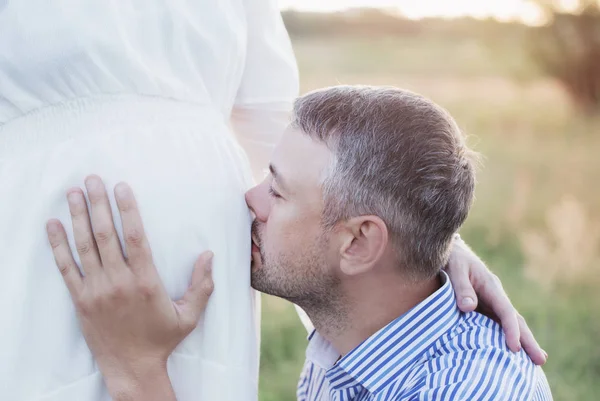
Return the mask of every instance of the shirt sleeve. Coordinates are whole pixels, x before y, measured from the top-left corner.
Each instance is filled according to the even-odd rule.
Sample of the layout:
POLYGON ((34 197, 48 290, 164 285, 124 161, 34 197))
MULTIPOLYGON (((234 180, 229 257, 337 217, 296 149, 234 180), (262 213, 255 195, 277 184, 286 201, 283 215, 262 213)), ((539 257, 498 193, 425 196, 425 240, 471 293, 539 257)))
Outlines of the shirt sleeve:
POLYGON ((298 96, 299 88, 298 70, 290 39, 283 22, 276 0, 245 0, 245 7, 247 26, 247 42, 246 57, 243 75, 238 91, 231 117, 231 124, 237 138, 249 157, 255 179, 262 179, 274 146, 287 126, 294 99, 298 96))

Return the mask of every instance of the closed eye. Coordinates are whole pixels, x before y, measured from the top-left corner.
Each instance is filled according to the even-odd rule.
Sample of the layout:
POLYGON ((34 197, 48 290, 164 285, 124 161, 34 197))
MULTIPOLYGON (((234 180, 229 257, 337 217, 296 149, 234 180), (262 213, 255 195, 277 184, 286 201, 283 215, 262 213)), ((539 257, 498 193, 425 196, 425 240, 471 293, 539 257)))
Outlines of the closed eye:
POLYGON ((274 197, 275 198, 282 198, 282 197, 279 193, 275 191, 273 187, 271 187, 273 186, 269 187, 269 192, 270 196, 274 197))

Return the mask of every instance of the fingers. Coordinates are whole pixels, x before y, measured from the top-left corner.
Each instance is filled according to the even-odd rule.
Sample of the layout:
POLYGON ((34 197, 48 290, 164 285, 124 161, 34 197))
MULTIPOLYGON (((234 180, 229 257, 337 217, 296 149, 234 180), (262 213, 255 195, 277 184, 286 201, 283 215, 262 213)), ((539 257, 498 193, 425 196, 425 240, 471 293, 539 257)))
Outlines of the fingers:
POLYGON ((500 320, 502 328, 505 334, 507 344, 510 350, 514 352, 519 352, 522 348, 520 340, 520 336, 521 334, 516 313, 516 310, 515 312, 508 314, 498 316, 500 320))
POLYGON ((68 242, 66 233, 60 221, 52 219, 47 224, 47 233, 49 241, 51 245, 55 261, 62 275, 66 285, 73 299, 77 298, 83 286, 83 280, 80 271, 73 258, 71 250, 68 242))
POLYGON ((464 265, 459 265, 454 261, 450 261, 456 265, 454 266, 448 266, 448 272, 455 294, 456 300, 460 310, 465 313, 473 311, 477 308, 478 299, 469 277, 468 268, 464 265))
POLYGON ((129 265, 133 270, 137 270, 152 266, 152 259, 151 250, 145 234, 143 224, 133 192, 127 184, 123 183, 118 183, 114 191, 122 222, 125 247, 129 265))
POLYGON ((471 271, 476 269, 472 267, 482 267, 487 270, 479 260, 459 237, 453 241, 450 258, 446 270, 450 278, 453 288, 455 292, 456 300, 460 310, 466 313, 473 311, 478 307, 478 298, 474 287, 471 281, 471 271), (482 266, 475 266, 478 264, 482 266))
POLYGON ((98 270, 101 266, 100 258, 93 235, 86 202, 83 192, 79 188, 75 188, 68 191, 67 196, 72 222, 73 230, 77 251, 79 255, 84 273, 88 275, 98 270))
POLYGON ((212 276, 212 265, 213 253, 209 251, 204 253, 200 256, 195 264, 190 287, 188 289, 181 300, 176 303, 180 308, 182 323, 189 328, 190 332, 195 327, 202 313, 205 309, 207 305, 214 288, 212 276))
POLYGON ((454 243, 447 270, 453 285, 459 307, 464 312, 472 311, 479 304, 480 309, 484 314, 500 323, 504 332, 507 344, 511 351, 519 352, 523 347, 534 363, 540 365, 546 362, 547 355, 539 346, 523 318, 517 312, 504 290, 498 277, 494 275, 468 247, 462 240, 454 241, 454 243), (472 298, 474 302, 468 302, 472 298))
POLYGON ((85 183, 91 207, 91 220, 94 236, 99 252, 103 267, 107 269, 117 269, 125 266, 120 242, 115 228, 110 204, 105 187, 101 179, 97 175, 92 175, 86 178, 85 183))
POLYGON ((522 344, 525 351, 536 365, 543 365, 546 363, 548 356, 546 352, 541 348, 532 333, 523 317, 519 315, 518 319, 521 336, 520 340, 522 344))
MULTIPOLYGON (((499 279, 493 274, 489 272, 484 279, 484 283, 479 290, 481 300, 497 317, 503 329, 508 347, 514 352, 519 352, 521 349, 520 337, 521 337, 518 318, 518 314, 507 295, 502 286, 499 279)), ((476 292, 479 289, 475 288, 476 292)))

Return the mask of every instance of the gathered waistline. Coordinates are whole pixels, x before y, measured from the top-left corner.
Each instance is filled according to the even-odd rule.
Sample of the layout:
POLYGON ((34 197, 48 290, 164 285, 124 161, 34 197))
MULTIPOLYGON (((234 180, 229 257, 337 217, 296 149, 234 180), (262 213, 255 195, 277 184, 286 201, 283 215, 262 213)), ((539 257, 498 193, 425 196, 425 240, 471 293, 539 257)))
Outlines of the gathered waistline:
POLYGON ((194 103, 155 96, 126 94, 120 95, 104 95, 74 99, 42 108, 11 120, 0 126, 0 157, 30 150, 37 150, 49 147, 73 138, 79 138, 104 132, 110 132, 111 128, 120 131, 129 127, 149 127, 157 124, 164 125, 168 123, 176 126, 219 123, 224 123, 225 119, 221 110, 209 103, 194 103))

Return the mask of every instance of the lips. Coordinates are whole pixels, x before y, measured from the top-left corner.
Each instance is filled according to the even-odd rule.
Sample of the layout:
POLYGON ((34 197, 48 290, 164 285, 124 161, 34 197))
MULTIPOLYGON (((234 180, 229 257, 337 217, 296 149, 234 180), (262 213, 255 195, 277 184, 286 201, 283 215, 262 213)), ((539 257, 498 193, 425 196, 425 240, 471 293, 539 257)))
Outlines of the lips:
MULTIPOLYGON (((258 223, 255 219, 252 224, 251 231, 251 256, 253 261, 255 261, 255 256, 258 258, 260 254, 261 250, 261 243, 260 239, 258 235, 258 223)), ((253 263, 254 266, 257 263, 253 263)))
POLYGON ((260 263, 259 262, 261 259, 260 253, 260 249, 256 243, 254 239, 252 239, 251 254, 251 269, 252 271, 256 271, 259 267, 260 263))
POLYGON ((251 238, 253 246, 256 246, 259 250, 261 242, 257 234, 255 227, 253 227, 251 234, 251 238))
POLYGON ((255 234, 252 234, 251 239, 252 237, 251 246, 251 254, 258 253, 260 252, 260 246, 258 245, 260 242, 255 234))

